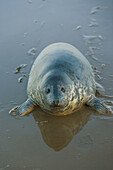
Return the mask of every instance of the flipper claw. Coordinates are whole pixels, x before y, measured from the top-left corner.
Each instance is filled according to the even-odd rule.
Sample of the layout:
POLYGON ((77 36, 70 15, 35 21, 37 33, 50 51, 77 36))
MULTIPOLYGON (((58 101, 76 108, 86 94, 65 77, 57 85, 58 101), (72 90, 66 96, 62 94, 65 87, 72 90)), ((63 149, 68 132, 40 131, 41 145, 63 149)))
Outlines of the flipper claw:
POLYGON ((18 107, 20 106, 17 106, 15 107, 9 111, 9 115, 16 117, 19 116, 18 107))

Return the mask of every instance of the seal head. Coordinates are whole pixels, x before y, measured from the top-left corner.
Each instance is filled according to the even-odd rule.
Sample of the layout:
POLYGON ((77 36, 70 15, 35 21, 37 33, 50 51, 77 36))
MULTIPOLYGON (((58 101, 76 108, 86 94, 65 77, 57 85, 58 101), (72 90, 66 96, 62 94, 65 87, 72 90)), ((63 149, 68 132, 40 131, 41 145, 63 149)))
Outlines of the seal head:
POLYGON ((41 105, 40 105, 42 109, 47 111, 53 114, 57 113, 57 115, 63 112, 64 112, 65 115, 65 112, 69 111, 70 107, 70 103, 71 103, 75 94, 74 91, 74 84, 73 82, 65 72, 62 72, 62 74, 59 70, 55 69, 57 70, 52 70, 47 73, 42 79, 42 81, 40 85, 41 97, 41 105))

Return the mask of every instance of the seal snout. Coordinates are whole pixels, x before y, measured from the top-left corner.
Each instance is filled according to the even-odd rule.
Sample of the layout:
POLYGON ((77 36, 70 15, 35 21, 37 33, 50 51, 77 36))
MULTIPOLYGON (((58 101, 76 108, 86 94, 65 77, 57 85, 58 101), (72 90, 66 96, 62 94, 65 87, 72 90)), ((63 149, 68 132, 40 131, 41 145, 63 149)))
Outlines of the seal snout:
POLYGON ((53 108, 60 108, 64 107, 64 104, 62 102, 61 103, 59 99, 56 99, 52 101, 51 106, 53 108))
POLYGON ((57 100, 53 100, 52 106, 53 105, 55 107, 61 106, 60 105, 60 103, 58 99, 57 100))

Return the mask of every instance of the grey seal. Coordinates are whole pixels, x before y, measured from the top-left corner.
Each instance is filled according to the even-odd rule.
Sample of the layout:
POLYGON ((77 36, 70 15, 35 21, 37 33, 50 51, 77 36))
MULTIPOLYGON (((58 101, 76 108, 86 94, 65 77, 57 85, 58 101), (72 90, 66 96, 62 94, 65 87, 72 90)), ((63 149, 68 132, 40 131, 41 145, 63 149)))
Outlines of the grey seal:
POLYGON ((91 66, 87 59, 83 55, 78 49, 71 45, 66 43, 55 43, 46 47, 39 55, 36 59, 31 69, 29 77, 27 89, 28 99, 22 104, 12 109, 9 113, 12 115, 23 116, 29 113, 33 110, 36 105, 40 106, 42 110, 48 113, 55 115, 65 115, 73 113, 79 109, 85 104, 93 108, 102 114, 109 114, 107 113, 113 114, 113 112, 109 106, 108 106, 102 101, 95 96, 96 88, 97 84, 95 80, 94 74, 91 66))

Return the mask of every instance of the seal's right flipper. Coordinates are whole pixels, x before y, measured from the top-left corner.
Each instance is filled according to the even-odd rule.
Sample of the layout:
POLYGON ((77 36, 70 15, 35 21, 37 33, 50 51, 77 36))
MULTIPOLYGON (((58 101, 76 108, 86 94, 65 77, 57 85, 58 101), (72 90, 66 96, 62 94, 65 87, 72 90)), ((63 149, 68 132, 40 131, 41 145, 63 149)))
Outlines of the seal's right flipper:
POLYGON ((106 115, 113 115, 113 112, 111 108, 99 99, 94 96, 95 95, 90 95, 87 100, 86 103, 87 105, 92 107, 93 108, 101 114, 106 115))
POLYGON ((20 117, 24 116, 28 114, 32 111, 33 111, 35 106, 33 101, 31 99, 27 99, 24 103, 19 106, 14 107, 14 108, 9 111, 9 114, 16 117, 20 117))

